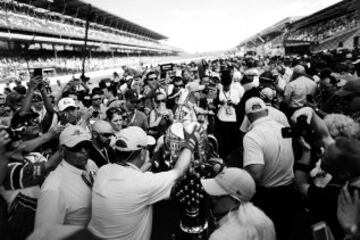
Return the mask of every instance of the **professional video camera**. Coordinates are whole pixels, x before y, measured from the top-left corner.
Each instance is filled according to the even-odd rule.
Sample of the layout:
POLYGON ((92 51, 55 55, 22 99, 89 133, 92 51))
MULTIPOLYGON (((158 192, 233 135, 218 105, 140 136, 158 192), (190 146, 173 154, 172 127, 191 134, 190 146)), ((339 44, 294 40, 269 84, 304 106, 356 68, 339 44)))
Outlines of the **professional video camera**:
POLYGON ((282 128, 282 137, 285 138, 297 138, 301 136, 305 139, 305 141, 311 144, 314 140, 315 139, 314 132, 310 126, 307 122, 307 117, 304 115, 302 115, 298 117, 296 122, 294 126, 290 127, 286 127, 282 128))

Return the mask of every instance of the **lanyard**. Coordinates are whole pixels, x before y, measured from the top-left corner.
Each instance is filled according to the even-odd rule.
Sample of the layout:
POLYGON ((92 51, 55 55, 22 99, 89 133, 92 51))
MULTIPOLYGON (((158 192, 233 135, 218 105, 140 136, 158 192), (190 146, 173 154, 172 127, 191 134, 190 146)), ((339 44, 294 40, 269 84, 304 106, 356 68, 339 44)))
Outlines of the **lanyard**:
POLYGON ((103 158, 109 163, 110 162, 108 157, 107 150, 104 148, 103 147, 104 153, 103 153, 101 149, 100 149, 96 146, 94 144, 94 147, 103 158))
POLYGON ((136 112, 136 108, 134 111, 134 113, 130 122, 129 121, 129 125, 133 124, 135 119, 136 112))

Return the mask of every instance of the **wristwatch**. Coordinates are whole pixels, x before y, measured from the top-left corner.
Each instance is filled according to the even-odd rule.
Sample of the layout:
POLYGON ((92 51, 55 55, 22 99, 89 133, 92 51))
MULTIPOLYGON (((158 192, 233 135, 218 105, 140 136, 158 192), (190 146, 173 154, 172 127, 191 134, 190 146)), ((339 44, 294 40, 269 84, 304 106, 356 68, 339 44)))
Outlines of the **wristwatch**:
POLYGON ((345 229, 345 233, 346 235, 344 239, 345 240, 350 240, 355 239, 353 238, 359 234, 357 225, 355 224, 354 224, 349 227, 345 229))

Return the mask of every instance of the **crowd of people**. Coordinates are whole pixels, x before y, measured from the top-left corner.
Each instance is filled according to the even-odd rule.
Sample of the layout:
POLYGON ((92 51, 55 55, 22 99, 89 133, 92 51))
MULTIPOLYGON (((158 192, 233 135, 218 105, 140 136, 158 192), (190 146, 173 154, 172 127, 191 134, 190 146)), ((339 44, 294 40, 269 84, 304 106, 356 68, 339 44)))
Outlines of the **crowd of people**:
MULTIPOLYGON (((38 58, 34 57, 30 59, 25 59, 22 57, 6 57, 0 58, 0 75, 3 80, 13 80, 23 73, 28 71, 29 69, 40 68, 54 68, 54 72, 57 76, 77 74, 82 72, 82 65, 83 59, 80 57, 58 57, 56 58, 51 56, 47 57, 44 53, 44 56, 38 58)), ((85 66, 85 71, 90 72, 120 68, 124 65, 129 66, 135 66, 140 64, 147 65, 155 65, 159 62, 173 61, 185 58, 184 57, 170 56, 133 56, 114 57, 104 56, 100 57, 95 56, 86 59, 85 66)), ((52 75, 48 77, 56 77, 52 75)))
MULTIPOLYGON (((104 79, 90 88, 86 78, 72 80, 55 88, 46 84, 41 76, 32 77, 26 86, 16 80, 16 86, 0 95, 0 235, 2 239, 187 239, 177 233, 185 228, 178 210, 183 206, 173 199, 188 190, 195 198, 184 195, 180 201, 189 207, 200 203, 199 199, 206 199, 204 218, 207 222, 201 235, 196 235, 196 239, 232 239, 265 240, 312 239, 315 229, 312 225, 321 226, 328 239, 360 239, 360 202, 359 198, 360 156, 360 55, 355 51, 351 54, 331 52, 295 57, 233 57, 164 66, 131 68, 124 66, 122 74, 114 73, 113 79, 104 79), (197 174, 193 166, 206 159, 200 147, 203 143, 200 136, 214 139, 213 150, 219 154, 211 161, 214 171, 208 176, 197 174), (195 177, 178 192, 176 185, 191 175, 195 177), (173 149, 174 140, 181 145, 168 155, 163 154, 166 148, 173 149)), ((187 213, 191 216, 200 214, 196 211, 187 213)))
POLYGON ((307 27, 299 29, 293 32, 289 32, 286 38, 289 40, 307 41, 318 42, 329 38, 341 32, 344 32, 355 28, 359 26, 360 20, 360 15, 358 10, 347 14, 317 23, 307 27))

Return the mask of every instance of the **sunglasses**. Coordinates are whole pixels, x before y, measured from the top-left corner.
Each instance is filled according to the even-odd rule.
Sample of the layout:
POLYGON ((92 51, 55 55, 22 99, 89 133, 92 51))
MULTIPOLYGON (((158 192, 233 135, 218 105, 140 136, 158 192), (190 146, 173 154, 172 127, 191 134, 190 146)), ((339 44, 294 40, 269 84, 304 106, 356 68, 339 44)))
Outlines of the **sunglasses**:
POLYGON ((157 79, 156 78, 148 78, 148 81, 152 81, 157 79))
POLYGON ((73 111, 78 109, 78 108, 71 106, 65 109, 67 111, 73 111))
POLYGON ((101 100, 101 98, 93 98, 92 100, 94 101, 101 100))
POLYGON ((176 85, 175 83, 174 87, 180 88, 184 86, 183 84, 176 85))
POLYGON ((155 100, 156 103, 161 103, 161 102, 165 103, 167 101, 164 99, 160 99, 162 100, 155 100))
POLYGON ((89 150, 91 146, 91 142, 85 141, 83 142, 81 142, 74 146, 75 147, 70 148, 65 146, 65 148, 71 152, 79 152, 83 149, 89 150))
POLYGON ((100 135, 106 138, 110 138, 111 137, 115 135, 112 133, 99 133, 100 135))

